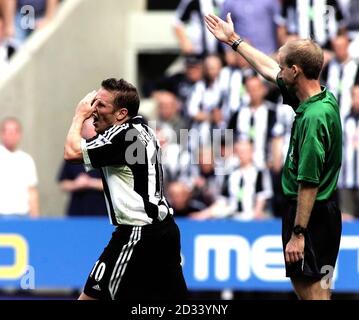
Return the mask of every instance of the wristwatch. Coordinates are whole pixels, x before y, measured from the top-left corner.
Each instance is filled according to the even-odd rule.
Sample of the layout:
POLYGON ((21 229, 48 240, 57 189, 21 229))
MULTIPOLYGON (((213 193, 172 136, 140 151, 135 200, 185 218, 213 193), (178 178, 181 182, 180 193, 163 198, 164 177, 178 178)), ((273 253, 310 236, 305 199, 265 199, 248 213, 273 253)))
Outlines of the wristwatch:
POLYGON ((293 233, 296 235, 301 235, 299 234, 305 235, 307 233, 307 229, 299 225, 295 225, 293 229, 293 233))
POLYGON ((242 38, 239 38, 237 39, 233 42, 231 46, 234 51, 237 51, 237 49, 240 43, 244 41, 242 38))

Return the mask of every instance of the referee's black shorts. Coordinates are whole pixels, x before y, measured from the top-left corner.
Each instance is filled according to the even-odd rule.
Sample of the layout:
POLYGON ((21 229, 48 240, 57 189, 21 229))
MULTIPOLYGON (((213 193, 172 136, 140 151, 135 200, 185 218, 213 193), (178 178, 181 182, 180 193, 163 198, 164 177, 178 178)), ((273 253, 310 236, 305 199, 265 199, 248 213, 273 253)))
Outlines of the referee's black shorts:
MULTIPOLYGON (((303 277, 315 280, 319 280, 328 273, 333 272, 339 250, 342 226, 341 214, 336 201, 330 200, 326 201, 316 201, 313 208, 307 228, 308 232, 305 238, 304 259, 292 264, 286 263, 286 276, 293 278, 303 277)), ((292 201, 287 214, 282 217, 282 233, 283 251, 285 255, 285 248, 291 237, 295 220, 297 201, 292 201)))
POLYGON ((165 220, 156 224, 143 226, 135 226, 121 225, 116 228, 109 243, 94 266, 87 280, 84 290, 85 294, 95 299, 130 300, 181 300, 187 298, 187 288, 182 272, 180 250, 180 235, 178 227, 170 214, 165 220))

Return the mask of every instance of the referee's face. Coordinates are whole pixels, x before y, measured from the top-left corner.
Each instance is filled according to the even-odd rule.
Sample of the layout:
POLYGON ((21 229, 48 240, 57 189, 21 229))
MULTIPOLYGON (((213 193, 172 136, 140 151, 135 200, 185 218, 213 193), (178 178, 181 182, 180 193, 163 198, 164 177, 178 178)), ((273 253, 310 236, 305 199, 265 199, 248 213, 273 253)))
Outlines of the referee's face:
POLYGON ((292 72, 292 68, 288 67, 285 61, 285 55, 284 53, 280 51, 278 56, 280 71, 281 69, 279 76, 284 82, 288 89, 294 85, 294 77, 292 72))
POLYGON ((93 124, 97 133, 101 133, 105 131, 109 127, 117 122, 116 114, 116 110, 114 104, 115 95, 112 93, 102 88, 98 92, 95 99, 96 103, 96 107, 94 112, 92 116, 94 120, 93 124))

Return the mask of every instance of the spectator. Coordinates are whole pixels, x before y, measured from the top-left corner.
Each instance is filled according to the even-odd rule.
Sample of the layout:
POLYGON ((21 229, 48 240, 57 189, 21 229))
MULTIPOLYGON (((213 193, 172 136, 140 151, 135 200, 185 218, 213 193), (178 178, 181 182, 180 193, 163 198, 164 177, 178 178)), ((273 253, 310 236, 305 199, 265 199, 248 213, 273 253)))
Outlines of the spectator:
POLYGON ((277 105, 276 114, 276 121, 272 130, 271 153, 270 160, 268 164, 269 166, 272 182, 273 191, 272 204, 273 215, 277 217, 283 217, 287 212, 289 205, 289 201, 284 195, 281 182, 282 170, 289 146, 291 130, 295 115, 294 110, 287 105, 281 103, 277 105))
MULTIPOLYGON (((68 205, 67 212, 67 216, 107 216, 107 210, 103 193, 103 188, 100 171, 96 169, 87 172, 82 164, 75 164, 68 162, 64 162, 58 178, 62 190, 71 194, 70 201, 68 205)), ((89 119, 83 127, 81 134, 84 139, 88 139, 93 138, 96 134, 95 129, 90 120, 89 119)))
POLYGON ((203 60, 201 56, 193 54, 189 54, 184 56, 184 72, 180 72, 170 76, 165 77, 158 82, 155 89, 159 91, 163 90, 172 92, 178 98, 180 102, 180 109, 181 115, 187 117, 187 111, 188 99, 191 95, 194 88, 195 83, 202 80, 203 74, 203 60))
POLYGON ((6 0, 0 0, 0 71, 5 66, 15 51, 15 47, 11 41, 10 41, 12 33, 11 26, 11 21, 9 18, 9 14, 11 14, 8 9, 9 7, 9 2, 6 0))
POLYGON ((244 82, 246 77, 253 74, 253 69, 251 69, 247 61, 237 54, 232 50, 225 50, 225 56, 226 66, 222 68, 219 79, 221 95, 220 102, 220 108, 223 114, 225 126, 233 129, 233 125, 230 125, 230 120, 235 113, 237 113, 241 106, 249 102, 249 98, 245 88, 244 82))
POLYGON ((15 36, 17 44, 22 44, 30 34, 34 31, 45 27, 53 18, 57 10, 59 0, 9 0, 7 1, 12 2, 16 12, 15 17, 15 36))
MULTIPOLYGON (((222 66, 221 59, 216 55, 210 55, 205 58, 204 65, 204 80, 197 82, 189 100, 188 113, 192 121, 192 128, 197 130, 201 145, 208 145, 211 137, 211 129, 219 125, 223 120, 219 110, 220 100, 220 92, 219 77, 222 66)), ((198 145, 198 141, 194 142, 192 140, 190 146, 192 151, 197 149, 198 145)))
POLYGON ((293 120, 294 122, 295 112, 289 106, 282 103, 277 105, 276 112, 276 120, 274 125, 272 129, 272 136, 271 167, 274 167, 274 171, 280 171, 284 163, 288 148, 289 148, 290 136, 293 120))
POLYGON ((189 187, 185 183, 181 182, 174 182, 168 185, 168 195, 169 201, 174 211, 174 217, 187 217, 190 213, 197 212, 205 208, 205 204, 192 198, 191 191, 189 187))
POLYGON ((359 1, 355 0, 338 0, 339 4, 341 8, 346 21, 346 24, 351 42, 349 48, 349 50, 351 57, 357 60, 359 59, 359 49, 358 51, 359 45, 359 1))
POLYGON ((215 170, 215 174, 221 176, 227 175, 237 168, 239 164, 239 160, 237 156, 234 151, 234 147, 235 145, 232 130, 227 129, 224 135, 221 135, 220 140, 214 139, 213 144, 217 148, 214 148, 215 170), (220 148, 217 147, 218 143, 220 143, 220 148))
POLYGON ((211 218, 217 218, 230 217, 241 220, 247 220, 262 219, 268 217, 268 212, 266 212, 267 201, 272 196, 272 192, 269 174, 266 170, 260 170, 255 167, 253 160, 253 146, 251 142, 247 140, 241 140, 236 145, 236 152, 240 163, 240 167, 225 177, 222 191, 222 195, 214 204, 200 212, 191 214, 192 219, 201 220, 211 218))
POLYGON ((179 143, 180 135, 180 129, 188 129, 188 124, 180 114, 180 104, 178 100, 174 94, 170 92, 166 91, 162 91, 155 94, 155 99, 157 103, 158 111, 158 124, 161 126, 167 125, 169 127, 173 130, 175 134, 175 138, 174 142, 179 143))
POLYGON ((255 47, 268 54, 274 53, 278 48, 278 43, 280 16, 280 4, 279 0, 259 0, 255 1, 241 0, 225 0, 223 5, 221 14, 222 18, 229 12, 231 12, 232 19, 236 30, 240 30, 242 37, 251 43, 255 47))
POLYGON ((282 18, 283 20, 280 32, 281 36, 281 45, 294 38, 311 38, 317 42, 322 47, 326 49, 330 49, 330 40, 334 38, 339 32, 343 32, 345 29, 345 20, 337 0, 319 0, 315 1, 311 0, 284 0, 282 7, 282 18))
POLYGON ((178 40, 182 54, 198 54, 205 55, 221 52, 221 46, 211 35, 206 28, 203 19, 205 14, 218 12, 222 6, 223 0, 181 0, 177 8, 174 26, 175 35, 178 40))
POLYGON ((191 183, 193 194, 193 199, 204 203, 208 206, 212 204, 217 200, 218 195, 218 189, 219 191, 223 182, 223 176, 216 174, 215 165, 215 161, 212 147, 206 146, 200 146, 198 154, 199 158, 198 165, 192 166, 191 179, 191 183))
POLYGON ((0 196, 0 215, 7 216, 19 216, 23 217, 28 216, 34 218, 39 216, 39 199, 37 186, 38 182, 37 172, 33 158, 28 154, 18 148, 22 138, 22 130, 20 122, 14 118, 8 118, 2 121, 0 128, 0 136, 1 140, 0 151, 0 196))
POLYGON ((344 143, 342 167, 338 186, 339 184, 340 203, 342 212, 344 212, 344 218, 350 217, 359 218, 359 168, 358 164, 359 160, 359 85, 354 85, 351 91, 352 97, 352 107, 350 112, 345 119, 343 129, 343 137, 344 143))
POLYGON ((107 211, 104 197, 102 192, 103 188, 100 172, 97 170, 93 170, 86 172, 82 164, 73 164, 68 162, 64 162, 58 179, 62 190, 71 194, 71 198, 67 208, 66 214, 69 216, 107 216, 107 211))
POLYGON ((331 43, 335 56, 325 67, 322 72, 322 79, 328 88, 335 96, 339 104, 342 123, 349 112, 351 107, 351 87, 355 84, 359 82, 359 67, 357 62, 350 57, 348 47, 349 49, 349 39, 346 32, 334 38, 331 43))
POLYGON ((276 109, 274 104, 264 99, 267 92, 266 87, 261 78, 257 76, 253 76, 246 79, 245 83, 247 92, 250 98, 250 102, 247 106, 243 106, 237 114, 236 129, 237 138, 242 140, 247 139, 251 140, 254 144, 254 162, 260 169, 265 167, 269 157, 269 147, 272 136, 272 131, 276 118, 276 109))
POLYGON ((165 189, 170 183, 179 179, 183 176, 189 177, 188 176, 190 165, 190 156, 183 146, 177 143, 173 137, 174 136, 174 132, 170 127, 166 126, 156 125, 156 136, 159 141, 162 152, 161 153, 161 160, 163 169, 164 181, 165 189))
POLYGON ((0 18, 0 72, 7 64, 11 57, 14 53, 15 51, 15 47, 8 42, 5 38, 5 27, 4 22, 1 18, 1 15, 0 18))
MULTIPOLYGON (((11 39, 15 34, 14 22, 15 12, 15 1, 13 0, 0 0, 0 16, 3 23, 2 28, 0 28, 1 31, 2 29, 2 34, 3 40, 11 39)), ((1 37, 0 35, 0 39, 1 41, 1 37)))

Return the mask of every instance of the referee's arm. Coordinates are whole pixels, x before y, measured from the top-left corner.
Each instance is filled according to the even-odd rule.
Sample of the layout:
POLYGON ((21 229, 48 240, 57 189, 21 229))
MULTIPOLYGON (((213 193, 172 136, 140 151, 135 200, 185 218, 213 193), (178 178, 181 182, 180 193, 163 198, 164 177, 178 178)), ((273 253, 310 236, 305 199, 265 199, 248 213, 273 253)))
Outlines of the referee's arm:
POLYGON ((267 80, 271 82, 276 83, 277 76, 281 70, 277 62, 269 56, 245 42, 241 38, 234 30, 234 25, 229 12, 227 15, 227 22, 215 15, 211 14, 205 16, 205 22, 208 30, 220 41, 232 47, 237 52, 259 73, 267 80), (237 42, 236 47, 232 46, 237 42))
POLYGON ((81 131, 85 121, 87 119, 91 116, 97 105, 97 101, 92 105, 91 105, 94 100, 97 93, 95 90, 87 95, 81 100, 76 109, 70 129, 69 129, 65 143, 64 152, 64 160, 77 163, 83 163, 83 155, 81 147, 81 139, 82 141, 81 131))

